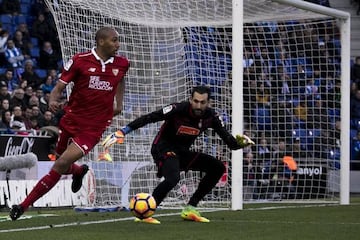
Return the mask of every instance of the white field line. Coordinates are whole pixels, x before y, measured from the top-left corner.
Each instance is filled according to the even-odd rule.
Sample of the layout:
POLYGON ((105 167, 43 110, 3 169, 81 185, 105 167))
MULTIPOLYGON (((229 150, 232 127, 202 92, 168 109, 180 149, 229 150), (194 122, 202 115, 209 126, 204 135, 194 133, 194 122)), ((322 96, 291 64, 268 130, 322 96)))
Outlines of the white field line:
MULTIPOLYGON (((0 233, 19 232, 38 230, 48 229, 53 228, 62 228, 76 226, 81 226, 95 224, 111 223, 125 221, 133 221, 135 217, 125 217, 123 218, 93 221, 75 222, 62 224, 44 225, 43 226, 23 228, 9 229, 0 230, 0 233)), ((295 208, 318 207, 330 206, 334 206, 337 204, 320 204, 318 205, 313 205, 291 206, 279 206, 273 207, 253 208, 245 209, 242 211, 272 210, 277 209, 295 208)), ((253 220, 240 220, 238 221, 228 221, 231 222, 258 223, 274 223, 274 220, 269 221, 253 220)), ((179 213, 168 213, 164 214, 156 214, 157 219, 159 217, 179 215, 179 213)), ((205 209, 201 212, 209 212, 222 211, 225 209, 205 209)), ((342 223, 336 222, 338 223, 329 223, 329 225, 334 224, 343 224, 360 225, 360 222, 350 223, 342 223)), ((303 222, 303 224, 320 224, 317 222, 303 222)), ((293 224, 300 224, 302 222, 293 222, 293 224)), ((291 222, 282 222, 288 224, 292 224, 291 222)), ((351 204, 354 205, 359 205, 357 204, 351 204)), ((281 223, 281 221, 278 222, 281 223)))

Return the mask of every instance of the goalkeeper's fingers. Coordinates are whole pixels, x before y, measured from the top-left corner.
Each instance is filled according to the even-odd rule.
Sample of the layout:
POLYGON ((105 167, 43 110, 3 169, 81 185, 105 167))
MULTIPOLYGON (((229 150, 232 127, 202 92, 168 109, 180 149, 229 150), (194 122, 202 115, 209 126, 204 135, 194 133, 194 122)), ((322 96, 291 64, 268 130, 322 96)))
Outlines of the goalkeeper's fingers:
POLYGON ((107 136, 103 142, 102 141, 102 146, 106 149, 110 147, 114 144, 117 143, 122 144, 124 141, 124 135, 122 131, 119 130, 107 136))
POLYGON ((244 135, 236 135, 236 138, 237 142, 240 146, 242 148, 246 147, 250 145, 255 145, 255 142, 251 140, 248 136, 244 135))

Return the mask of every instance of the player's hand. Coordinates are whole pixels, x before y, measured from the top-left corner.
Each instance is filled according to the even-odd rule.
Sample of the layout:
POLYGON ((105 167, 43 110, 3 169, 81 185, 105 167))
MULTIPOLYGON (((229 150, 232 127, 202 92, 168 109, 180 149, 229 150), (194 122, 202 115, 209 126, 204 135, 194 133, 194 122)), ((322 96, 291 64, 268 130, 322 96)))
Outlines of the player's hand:
POLYGON ((124 141, 125 134, 120 130, 117 131, 107 136, 103 142, 102 141, 102 146, 106 149, 107 149, 113 145, 113 144, 117 143, 122 144, 124 141))
POLYGON ((49 110, 54 113, 55 113, 59 110, 62 109, 63 105, 63 104, 56 101, 50 101, 49 104, 49 110))
POLYGON ((236 135, 235 137, 237 142, 241 148, 243 148, 251 145, 255 145, 255 142, 251 140, 248 136, 244 135, 236 135))

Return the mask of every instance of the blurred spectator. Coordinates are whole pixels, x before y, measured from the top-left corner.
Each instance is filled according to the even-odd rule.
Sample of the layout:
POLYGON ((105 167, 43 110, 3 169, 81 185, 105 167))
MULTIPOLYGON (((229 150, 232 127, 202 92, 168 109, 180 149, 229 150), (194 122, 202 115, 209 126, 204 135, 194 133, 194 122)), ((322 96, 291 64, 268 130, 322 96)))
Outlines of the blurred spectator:
POLYGON ((17 30, 14 34, 13 40, 16 48, 20 49, 20 50, 24 56, 25 59, 29 59, 31 58, 30 53, 31 43, 27 40, 23 38, 23 34, 21 31, 17 30))
MULTIPOLYGON (((352 146, 351 153, 351 160, 360 161, 360 134, 360 130, 359 130, 356 135, 352 140, 351 138, 351 148, 352 146)), ((358 163, 360 166, 360 162, 358 163)))
POLYGON ((254 154, 250 152, 246 153, 245 152, 243 159, 244 159, 243 168, 243 175, 244 175, 243 179, 244 191, 244 199, 246 200, 253 199, 257 198, 254 194, 256 183, 256 166, 254 162, 254 154))
POLYGON ((53 15, 48 7, 45 5, 44 11, 43 13, 45 17, 45 20, 50 28, 51 34, 49 35, 47 40, 51 42, 52 46, 55 51, 59 52, 61 51, 60 44, 59 40, 56 26, 55 21, 53 15))
POLYGON ((9 101, 8 99, 4 99, 0 101, 1 104, 0 109, 0 114, 2 114, 2 112, 9 110, 10 110, 10 106, 9 101))
POLYGON ((43 116, 44 117, 40 119, 39 126, 41 128, 45 126, 56 126, 57 123, 55 122, 52 112, 48 111, 45 111, 43 116))
POLYGON ((33 22, 32 29, 31 34, 32 32, 32 37, 36 37, 39 41, 39 45, 42 46, 45 41, 49 41, 53 33, 47 21, 45 21, 45 17, 43 13, 42 12, 37 15, 37 19, 33 22))
POLYGON ((266 138, 261 138, 258 146, 257 147, 257 156, 266 155, 270 156, 269 154, 271 153, 270 146, 269 147, 268 142, 266 138))
POLYGON ((5 110, 7 111, 2 112, 1 119, 2 123, 7 127, 5 128, 10 128, 11 115, 11 111, 9 110, 5 110))
POLYGON ((24 123, 22 117, 19 117, 15 116, 13 120, 10 123, 10 127, 13 131, 14 129, 15 134, 22 135, 28 135, 27 131, 26 133, 26 128, 24 123))
POLYGON ((278 140, 277 144, 273 147, 273 151, 272 153, 273 157, 276 161, 280 161, 282 160, 284 156, 290 156, 292 155, 290 150, 287 145, 286 141, 283 139, 278 139, 278 140))
POLYGON ((291 103, 286 101, 278 101, 273 107, 272 115, 272 119, 273 129, 278 129, 277 133, 279 137, 283 138, 292 136, 293 121, 294 117, 292 108, 291 107, 291 103))
POLYGON ((30 98, 34 95, 35 95, 35 94, 32 87, 30 86, 25 86, 27 87, 23 88, 25 92, 24 99, 28 107, 29 105, 30 107, 29 102, 30 98))
POLYGON ((25 128, 28 130, 32 129, 31 128, 31 122, 30 118, 32 117, 32 111, 31 107, 27 106, 25 110, 23 112, 23 121, 25 125, 25 128))
POLYGON ((8 91, 8 87, 5 85, 0 85, 0 101, 2 101, 4 99, 8 99, 9 101, 11 100, 11 96, 9 92, 8 91))
POLYGON ((19 85, 18 88, 21 88, 25 90, 28 86, 27 80, 22 80, 19 85))
POLYGON ((40 129, 38 119, 36 116, 31 116, 30 119, 31 126, 30 129, 33 130, 38 130, 40 129))
POLYGON ((360 89, 357 89, 355 95, 351 98, 350 105, 350 110, 351 118, 354 119, 360 119, 360 89))
POLYGON ((313 78, 309 78, 307 81, 307 83, 305 87, 305 94, 308 96, 315 98, 317 96, 318 92, 319 91, 318 86, 316 86, 313 78))
POLYGON ((359 89, 360 85, 360 56, 359 56, 355 58, 354 64, 351 69, 351 80, 355 82, 356 83, 357 83, 359 89))
POLYGON ((31 107, 35 106, 39 107, 40 105, 40 101, 39 99, 36 95, 32 95, 29 100, 28 105, 31 107))
POLYGON ((43 116, 41 112, 39 107, 35 105, 32 105, 32 116, 37 118, 38 122, 40 121, 43 116))
POLYGON ((298 137, 297 137, 293 140, 292 149, 292 155, 295 160, 298 160, 300 158, 306 158, 311 156, 311 154, 310 152, 306 150, 305 145, 304 147, 301 143, 301 139, 298 137))
POLYGON ((23 80, 27 80, 28 84, 29 87, 30 85, 33 89, 37 89, 43 82, 43 78, 42 80, 35 71, 34 66, 34 64, 32 60, 29 59, 25 61, 24 65, 24 71, 21 75, 21 79, 23 80))
POLYGON ((19 106, 21 110, 26 108, 27 104, 25 101, 24 97, 25 91, 23 89, 19 88, 14 90, 13 95, 10 101, 10 109, 14 109, 17 106, 19 106))
POLYGON ((49 108, 49 104, 48 106, 50 96, 50 92, 44 92, 44 96, 40 98, 39 104, 40 112, 44 114, 49 108))
POLYGON ((55 86, 55 82, 54 84, 52 76, 48 75, 45 80, 45 81, 41 86, 42 91, 45 93, 50 93, 55 86))
POLYGON ((38 99, 40 99, 44 94, 44 93, 41 88, 40 86, 38 89, 37 87, 35 94, 38 99))
POLYGON ((5 14, 16 15, 20 14, 21 11, 20 2, 19 0, 2 0, 0 7, 1 7, 0 14, 5 14))
POLYGON ((51 76, 52 81, 52 85, 54 85, 54 87, 59 79, 59 75, 57 70, 55 69, 49 69, 48 71, 48 75, 51 76))
POLYGON ((321 6, 331 7, 330 5, 330 1, 328 0, 306 0, 304 1, 310 2, 316 4, 323 5, 321 6))
POLYGON ((21 51, 21 50, 16 47, 14 42, 12 39, 8 39, 7 42, 7 48, 5 51, 5 57, 8 63, 8 66, 16 68, 23 66, 24 56, 21 51))
POLYGON ((268 50, 266 47, 261 47, 260 50, 259 54, 255 56, 255 60, 256 72, 258 73, 271 74, 274 66, 274 63, 272 59, 270 58, 268 50))
POLYGON ((329 119, 328 108, 323 104, 323 100, 319 99, 315 101, 313 106, 311 107, 309 107, 308 114, 308 122, 313 126, 310 126, 310 128, 323 129, 327 129, 329 126, 329 119))
POLYGON ((44 0, 34 0, 32 4, 31 5, 31 14, 34 16, 38 16, 38 14, 43 13, 44 13, 46 8, 47 8, 45 2, 44 4, 44 0))
POLYGON ((300 100, 300 102, 294 109, 294 114, 298 119, 299 120, 303 121, 304 122, 308 121, 307 120, 307 110, 308 112, 306 102, 304 100, 300 100))
POLYGON ((17 27, 16 31, 20 31, 22 34, 22 38, 24 41, 32 43, 31 42, 31 37, 30 32, 26 23, 19 23, 17 26, 17 27))
POLYGON ((12 112, 12 121, 14 117, 18 117, 22 118, 22 110, 21 105, 16 105, 11 108, 12 112))
POLYGON ((330 129, 329 133, 329 137, 330 143, 333 147, 338 148, 340 148, 341 128, 341 120, 339 119, 337 119, 333 125, 332 129, 330 129))
POLYGON ((258 83, 258 85, 256 95, 256 100, 258 107, 269 107, 270 105, 270 94, 269 87, 264 85, 266 85, 267 84, 263 81, 262 81, 258 83))
POLYGON ((49 70, 52 69, 58 69, 58 63, 61 58, 59 54, 52 48, 52 46, 51 42, 47 41, 45 41, 41 50, 40 49, 39 66, 40 68, 49 70))
POLYGON ((6 45, 10 35, 8 31, 1 28, 0 31, 0 65, 3 66, 7 64, 7 62, 5 56, 5 51, 7 47, 6 45))
POLYGON ((6 69, 4 73, 0 75, 0 85, 3 85, 8 87, 11 83, 13 80, 14 76, 13 72, 14 72, 12 68, 7 68, 9 69, 6 69))
POLYGON ((253 65, 254 64, 254 60, 251 49, 245 48, 244 49, 243 66, 245 68, 247 68, 253 65))

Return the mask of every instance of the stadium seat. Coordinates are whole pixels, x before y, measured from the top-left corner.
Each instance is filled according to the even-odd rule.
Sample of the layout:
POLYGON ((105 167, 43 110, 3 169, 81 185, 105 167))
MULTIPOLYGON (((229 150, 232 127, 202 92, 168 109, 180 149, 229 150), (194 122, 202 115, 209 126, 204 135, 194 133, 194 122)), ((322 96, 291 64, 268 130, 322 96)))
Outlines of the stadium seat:
POLYGON ((36 69, 34 70, 40 78, 45 78, 47 75, 47 70, 45 69, 36 69))
POLYGON ((39 58, 40 56, 40 49, 37 47, 32 47, 30 50, 30 56, 34 58, 39 58))
POLYGON ((1 14, 0 16, 0 20, 3 25, 5 24, 6 25, 10 24, 11 26, 13 23, 13 19, 12 15, 6 14, 1 14))
POLYGON ((31 39, 31 45, 32 43, 33 47, 39 47, 39 42, 38 38, 34 37, 31 37, 30 41, 31 39))
POLYGON ((21 14, 25 15, 29 15, 31 8, 31 4, 25 3, 21 3, 20 6, 20 10, 21 14))
POLYGON ((293 137, 294 139, 299 138, 301 143, 303 144, 307 144, 308 132, 308 130, 307 129, 299 128, 298 129, 294 129, 293 132, 293 137))
POLYGON ((329 113, 330 117, 339 117, 340 115, 340 109, 336 108, 329 108, 328 111, 328 115, 329 113))
POLYGON ((350 128, 353 129, 359 129, 360 131, 360 119, 354 119, 356 118, 350 120, 350 128))
POLYGON ((329 163, 328 163, 330 168, 335 169, 340 169, 340 158, 341 154, 340 153, 340 149, 338 148, 334 148, 332 149, 328 149, 327 154, 327 158, 329 159, 329 163))
POLYGON ((26 16, 22 14, 18 15, 16 15, 13 17, 14 23, 15 24, 17 25, 21 23, 27 23, 26 16))
POLYGON ((269 109, 264 107, 260 107, 256 109, 255 108, 253 115, 254 122, 256 123, 258 131, 259 130, 271 130, 271 114, 269 109))
POLYGON ((357 136, 357 134, 358 130, 356 129, 350 129, 350 139, 352 139, 357 136))

